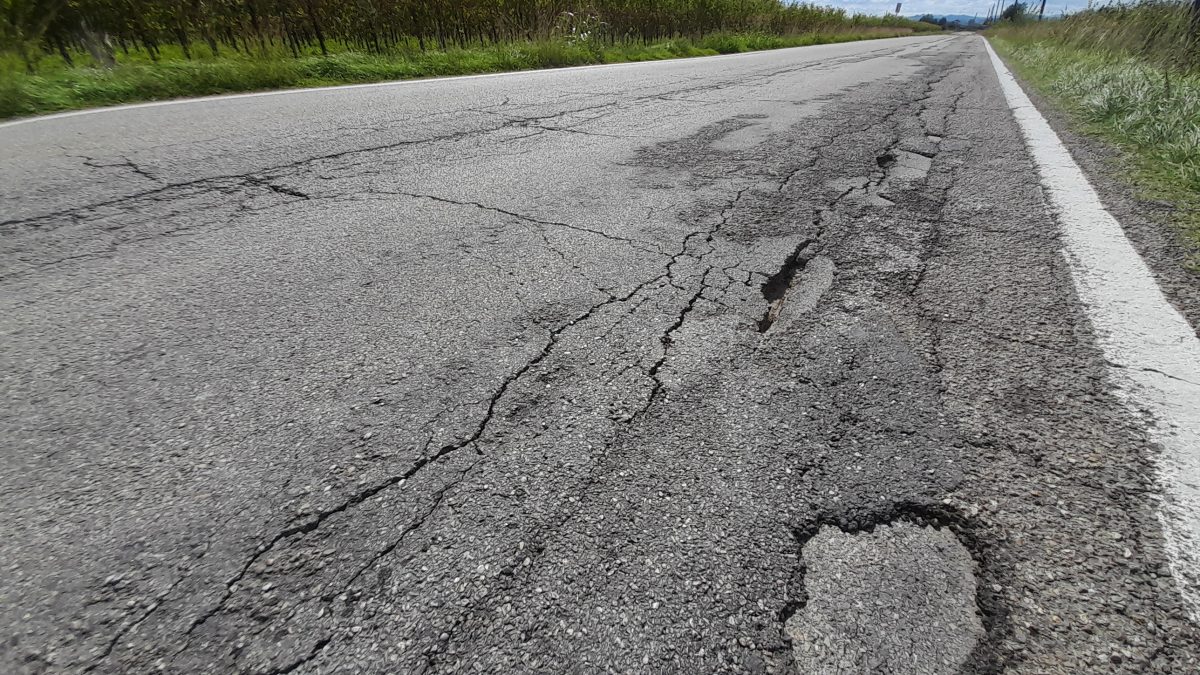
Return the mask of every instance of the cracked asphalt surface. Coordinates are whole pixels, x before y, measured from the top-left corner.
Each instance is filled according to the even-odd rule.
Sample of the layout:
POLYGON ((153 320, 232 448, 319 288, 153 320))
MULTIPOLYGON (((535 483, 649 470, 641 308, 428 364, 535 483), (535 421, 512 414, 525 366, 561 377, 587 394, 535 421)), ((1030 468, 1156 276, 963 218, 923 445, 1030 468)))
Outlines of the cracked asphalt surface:
POLYGON ((1052 217, 982 44, 976 36, 928 36, 669 62, 229 99, 50 119, 0 129, 0 323, 4 347, 0 521, 0 671, 18 673, 884 672, 929 653, 928 673, 1197 672, 1200 648, 1164 559, 1146 434, 1111 394, 1086 316, 1075 298, 1052 217), (944 599, 890 587, 907 579, 949 588, 944 599), (878 608, 864 607, 863 579, 882 578, 878 608))

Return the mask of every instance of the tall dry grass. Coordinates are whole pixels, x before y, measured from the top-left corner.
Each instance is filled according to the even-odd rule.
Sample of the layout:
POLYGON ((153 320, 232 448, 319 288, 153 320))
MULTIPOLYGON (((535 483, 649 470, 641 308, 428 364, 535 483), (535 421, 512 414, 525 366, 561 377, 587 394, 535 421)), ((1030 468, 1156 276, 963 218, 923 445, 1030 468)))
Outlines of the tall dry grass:
POLYGON ((1189 246, 1193 247, 1192 267, 1200 272, 1200 42, 1191 32, 1190 1, 1145 0, 1131 5, 1114 5, 1076 14, 1059 21, 1016 21, 1002 23, 989 33, 994 45, 1028 83, 1070 112, 1083 129, 1108 140, 1126 151, 1125 172, 1148 196, 1176 203, 1178 218, 1189 246))
POLYGON ((1186 70, 1200 68, 1200 41, 1192 35, 1192 0, 1141 0, 1135 3, 1117 2, 1055 20, 1037 22, 1027 15, 1011 22, 1002 22, 992 32, 998 37, 1025 42, 1032 41, 1049 41, 1055 44, 1118 56, 1134 57, 1144 62, 1186 70))

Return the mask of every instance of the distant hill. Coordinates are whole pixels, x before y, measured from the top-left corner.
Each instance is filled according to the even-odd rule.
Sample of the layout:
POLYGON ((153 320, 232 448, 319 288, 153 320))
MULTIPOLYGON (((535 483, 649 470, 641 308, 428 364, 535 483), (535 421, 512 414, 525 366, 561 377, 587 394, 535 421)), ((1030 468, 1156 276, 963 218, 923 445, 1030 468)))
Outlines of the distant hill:
MULTIPOLYGON (((956 21, 963 25, 967 25, 974 17, 977 23, 982 23, 983 19, 982 17, 977 18, 972 15, 954 15, 956 14, 945 15, 931 14, 936 19, 944 17, 949 24, 956 21)), ((913 15, 907 17, 918 21, 924 14, 920 15, 913 15)))

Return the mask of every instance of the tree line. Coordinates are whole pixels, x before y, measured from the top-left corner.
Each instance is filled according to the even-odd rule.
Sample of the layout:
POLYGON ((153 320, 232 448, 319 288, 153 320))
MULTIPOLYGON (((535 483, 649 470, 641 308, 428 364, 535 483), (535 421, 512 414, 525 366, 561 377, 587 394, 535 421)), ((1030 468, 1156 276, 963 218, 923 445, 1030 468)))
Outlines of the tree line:
POLYGON ((1 0, 4 45, 19 55, 31 70, 40 53, 57 53, 70 63, 72 51, 87 51, 101 65, 111 65, 118 51, 141 50, 156 60, 164 45, 176 45, 188 59, 202 49, 215 57, 225 50, 247 54, 284 50, 296 55, 312 50, 327 54, 336 47, 382 54, 400 48, 433 49, 559 38, 649 42, 683 36, 697 38, 719 32, 794 34, 853 23, 880 25, 904 20, 846 16, 844 10, 778 0, 1 0))

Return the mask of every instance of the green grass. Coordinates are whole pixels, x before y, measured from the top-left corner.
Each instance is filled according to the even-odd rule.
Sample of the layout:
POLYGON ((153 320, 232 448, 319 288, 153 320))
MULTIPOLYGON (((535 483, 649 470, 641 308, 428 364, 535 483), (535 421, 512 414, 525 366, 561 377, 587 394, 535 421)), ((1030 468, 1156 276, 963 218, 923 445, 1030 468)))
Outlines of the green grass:
MULTIPOLYGON (((1119 23, 1109 23, 1109 41, 1083 42, 1060 33, 1064 27, 1004 26, 991 36, 993 45, 1025 81, 1054 104, 1066 111, 1080 131, 1103 139, 1123 150, 1122 174, 1144 197, 1174 203, 1177 222, 1189 251, 1189 268, 1200 273, 1200 69, 1181 58, 1180 50, 1138 49, 1142 42, 1122 38, 1119 23)), ((1087 25, 1088 31, 1099 32, 1095 20, 1087 25)))
MULTIPOLYGON (((15 60, 0 61, 0 119, 114 104, 226 93, 440 76, 473 74, 605 63, 643 61, 722 54, 907 35, 913 32, 910 28, 851 26, 846 29, 789 36, 724 34, 697 40, 677 39, 649 45, 634 43, 613 45, 562 41, 515 43, 480 48, 433 51, 406 50, 386 57, 343 50, 326 57, 306 53, 297 58, 278 53, 263 57, 251 57, 230 53, 219 57, 195 55, 190 61, 168 48, 156 63, 141 53, 117 54, 119 66, 108 70, 87 66, 68 67, 59 57, 44 56, 35 75, 26 74, 15 60)), ((80 54, 76 63, 88 61, 80 54)))

